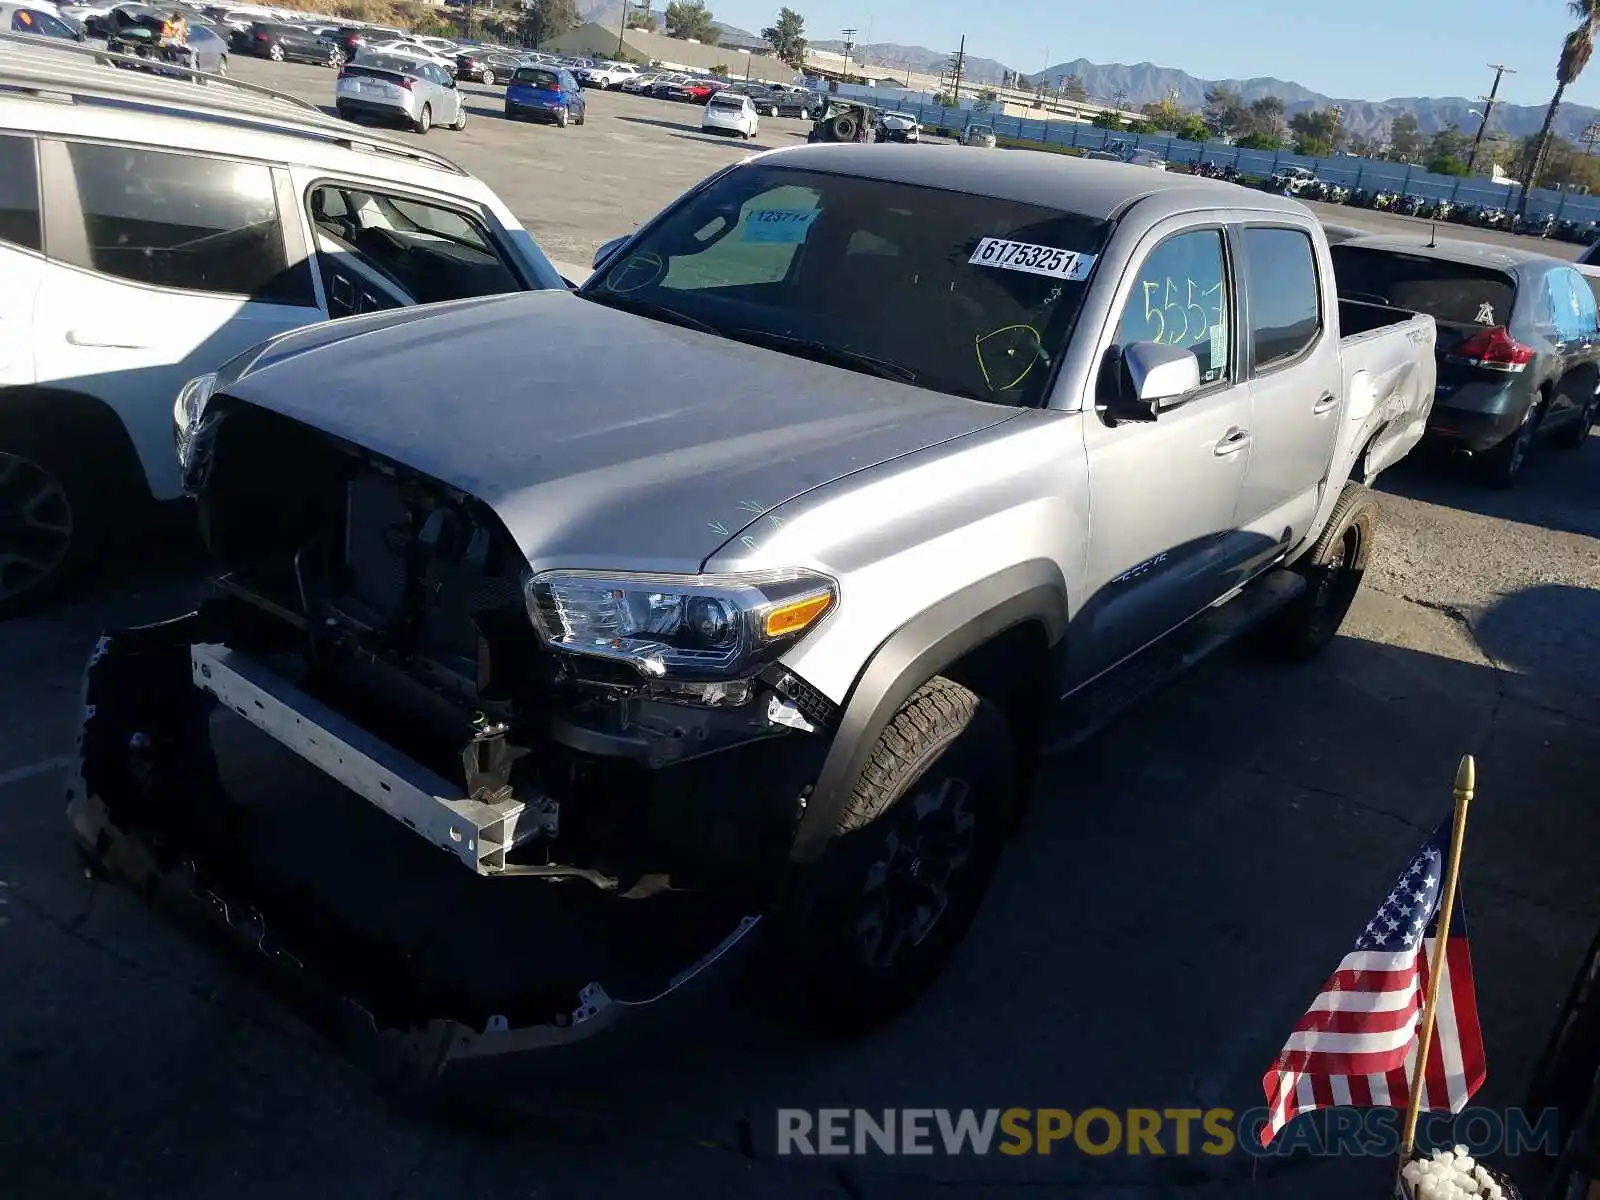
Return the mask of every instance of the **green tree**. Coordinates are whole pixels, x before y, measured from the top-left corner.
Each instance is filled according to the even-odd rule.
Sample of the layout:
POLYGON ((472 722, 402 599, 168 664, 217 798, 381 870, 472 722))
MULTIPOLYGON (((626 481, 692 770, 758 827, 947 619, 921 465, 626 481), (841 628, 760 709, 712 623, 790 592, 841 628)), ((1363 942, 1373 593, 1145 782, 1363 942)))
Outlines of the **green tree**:
POLYGON ((774 24, 761 30, 759 35, 772 47, 773 55, 794 66, 802 62, 808 42, 804 35, 804 19, 799 13, 787 7, 782 7, 779 12, 774 24))
POLYGON ((1394 118, 1390 123, 1388 157, 1396 161, 1411 163, 1419 162, 1426 151, 1426 141, 1420 130, 1417 119, 1414 115, 1407 113, 1394 118))
POLYGON ((1281 144, 1285 129, 1284 104, 1279 97, 1268 95, 1256 99, 1249 104, 1246 117, 1246 132, 1271 138, 1275 145, 1281 144))
POLYGON ((655 13, 645 9, 630 6, 626 21, 626 28, 631 29, 638 29, 653 32, 658 28, 655 13))
POLYGON ((703 0, 674 0, 665 8, 664 19, 668 36, 683 40, 692 40, 708 43, 715 43, 717 30, 712 13, 703 0))
POLYGON ((1433 135, 1427 151, 1426 166, 1430 172, 1449 175, 1467 175, 1466 162, 1471 150, 1471 139, 1462 133, 1456 125, 1452 124, 1433 135))
POLYGON ((973 108, 975 112, 988 112, 997 99, 997 92, 992 88, 983 88, 976 95, 973 108))
POLYGON ((1060 86, 1062 98, 1080 102, 1090 99, 1081 77, 1077 75, 1067 75, 1060 86))
POLYGON ((550 39, 558 37, 578 27, 581 21, 575 0, 523 0, 520 24, 521 40, 537 49, 550 39))
POLYGON ((1282 139, 1281 134, 1272 134, 1256 132, 1249 132, 1235 139, 1235 145, 1246 149, 1269 150, 1277 150, 1282 148, 1282 139))
POLYGON ((1249 110, 1238 90, 1227 86, 1218 85, 1207 90, 1205 97, 1206 103, 1203 112, 1203 118, 1208 128, 1218 135, 1237 135, 1249 132, 1249 110))
POLYGON ((1120 131, 1125 128, 1124 120, 1115 110, 1105 109, 1096 114, 1090 124, 1103 129, 1120 131))
POLYGON ((1525 215, 1529 191, 1537 186, 1543 162, 1550 149, 1551 131, 1566 88, 1582 74, 1592 56, 1596 35, 1600 30, 1600 0, 1571 0, 1567 7, 1580 23, 1564 39, 1556 70, 1557 85, 1545 115, 1538 139, 1526 161, 1518 210, 1519 215, 1525 215))
POLYGON ((1154 132, 1168 132, 1188 141, 1203 142, 1208 139, 1209 131, 1204 121, 1199 115, 1187 112, 1170 99, 1145 105, 1142 110, 1154 132))
POLYGON ((1028 89, 1034 86, 1033 82, 1029 76, 1021 74, 1016 74, 1014 78, 1014 85, 1020 89, 1028 89))
POLYGON ((1294 137, 1296 153, 1310 156, 1321 157, 1332 154, 1338 142, 1340 134, 1340 116, 1331 109, 1298 112, 1289 119, 1288 126, 1294 137))

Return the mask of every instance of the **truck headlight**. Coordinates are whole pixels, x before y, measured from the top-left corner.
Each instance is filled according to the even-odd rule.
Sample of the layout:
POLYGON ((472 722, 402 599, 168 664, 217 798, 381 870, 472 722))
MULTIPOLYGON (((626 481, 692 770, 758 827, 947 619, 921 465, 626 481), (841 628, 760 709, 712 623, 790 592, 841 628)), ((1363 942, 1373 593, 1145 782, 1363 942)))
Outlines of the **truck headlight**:
POLYGON ((837 604, 838 590, 832 579, 809 571, 788 569, 758 573, 690 576, 555 570, 532 575, 525 587, 528 610, 543 640, 558 650, 629 664, 650 679, 717 682, 747 677, 811 629, 837 604))
POLYGON ((205 408, 217 385, 218 374, 210 373, 190 379, 180 389, 174 402, 173 412, 175 448, 181 471, 186 477, 190 470, 195 431, 205 412, 205 408))

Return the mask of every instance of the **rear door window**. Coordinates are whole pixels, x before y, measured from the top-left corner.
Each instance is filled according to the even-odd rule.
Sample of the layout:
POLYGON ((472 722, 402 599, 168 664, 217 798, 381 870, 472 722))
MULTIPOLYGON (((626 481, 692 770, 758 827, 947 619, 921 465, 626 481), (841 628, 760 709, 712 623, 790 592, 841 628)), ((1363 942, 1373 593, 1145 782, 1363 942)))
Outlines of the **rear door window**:
POLYGON ((1379 249, 1341 244, 1330 248, 1339 294, 1353 300, 1375 302, 1424 313, 1445 324, 1489 327, 1508 323, 1517 296, 1513 276, 1495 269, 1379 249))
POLYGON ((1249 299, 1250 337, 1254 367, 1256 371, 1297 358, 1315 342, 1321 330, 1321 297, 1314 250, 1310 235, 1300 229, 1248 227, 1242 232, 1245 255, 1245 288, 1249 299))
POLYGON ((315 303, 308 266, 288 262, 271 173, 267 166, 124 146, 69 143, 68 150, 82 212, 85 237, 83 246, 69 245, 62 258, 78 266, 139 283, 193 291, 243 296, 256 300, 298 305, 315 303))
POLYGON ((1560 339, 1564 341, 1586 340, 1593 337, 1595 330, 1595 299, 1583 279, 1576 271, 1569 269, 1552 270, 1545 276, 1547 297, 1547 318, 1560 339))
POLYGON ((513 78, 513 83, 554 90, 559 86, 560 80, 556 73, 548 70, 529 68, 519 68, 513 78))

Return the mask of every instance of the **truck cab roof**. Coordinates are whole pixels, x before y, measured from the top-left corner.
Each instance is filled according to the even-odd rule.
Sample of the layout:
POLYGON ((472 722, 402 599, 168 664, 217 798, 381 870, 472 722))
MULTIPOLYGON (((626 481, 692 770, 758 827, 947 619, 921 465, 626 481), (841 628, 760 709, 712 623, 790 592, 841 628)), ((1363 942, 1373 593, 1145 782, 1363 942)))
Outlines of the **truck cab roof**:
POLYGON ((780 160, 788 168, 846 174, 885 181, 940 188, 999 199, 1045 205, 1099 219, 1112 219, 1135 203, 1159 193, 1194 208, 1250 208, 1308 217, 1310 211, 1295 200, 1196 176, 1148 171, 1132 173, 1121 163, 1099 162, 1054 155, 1018 154, 974 157, 953 146, 927 146, 913 156, 896 146, 811 144, 769 152, 763 159, 780 160))

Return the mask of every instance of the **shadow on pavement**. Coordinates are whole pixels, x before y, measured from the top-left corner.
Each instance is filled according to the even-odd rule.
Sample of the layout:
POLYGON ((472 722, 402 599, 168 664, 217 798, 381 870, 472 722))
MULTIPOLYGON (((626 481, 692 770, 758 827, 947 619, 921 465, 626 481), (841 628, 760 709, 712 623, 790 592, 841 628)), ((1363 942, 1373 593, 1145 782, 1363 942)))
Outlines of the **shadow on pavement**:
POLYGON ((1386 472, 1376 486, 1379 491, 1492 517, 1593 537, 1600 537, 1600 430, 1578 451, 1559 449, 1546 440, 1535 446, 1514 489, 1498 490, 1484 485, 1475 476, 1472 461, 1450 457, 1434 448, 1423 448, 1386 472))
MULTIPOLYGON (((327 1195, 393 1173, 396 1144, 410 1147, 404 1194, 578 1185, 597 1194, 655 1173, 689 1196, 732 1171, 740 1194, 829 1194, 833 1184, 817 1163, 772 1156, 778 1107, 1226 1107, 1242 1113, 1260 1103, 1260 1074, 1422 836, 1449 812, 1451 779, 1460 753, 1478 756, 1480 789, 1469 836, 1466 883, 1490 1073, 1482 1104, 1516 1104, 1600 911, 1590 781, 1600 769, 1600 748, 1588 727, 1505 699, 1501 671, 1448 656, 1343 637, 1313 665, 1270 667, 1239 650, 1198 669, 1075 754, 1047 762, 1032 810, 966 945, 924 1002, 883 1031, 851 1044, 796 1033, 753 1000, 771 988, 752 959, 650 1042, 580 1069, 533 1057, 455 1080, 488 1101, 420 1125, 397 1122, 392 1104, 362 1090, 337 1056, 298 1049, 220 1007, 154 994, 91 992, 62 1014, 35 1018, 51 1049, 37 1060, 14 1060, 8 1083, 28 1113, 32 1154, 10 1156, 22 1191, 89 1185, 87 1161, 69 1149, 91 1144, 133 1195, 183 1177, 200 1193, 248 1180, 264 1194, 297 1183, 327 1195)), ((852 1196, 923 1195, 930 1183, 1016 1182, 1137 1187, 1142 1195, 1251 1188, 1250 1196, 1347 1197, 1381 1185, 1387 1164, 1319 1159, 1092 1157, 1063 1144, 1052 1157, 855 1160, 842 1165, 852 1196)), ((426 871, 392 880, 415 953, 537 978, 552 941, 549 929, 495 912, 495 890, 518 881, 449 880, 449 903, 433 903, 426 871)), ((366 825, 371 846, 405 831, 349 797, 315 797, 266 766, 254 778, 286 789, 280 847, 330 837, 334 820, 366 825)), ((78 933, 113 944, 133 926, 108 896, 78 933)), ((381 886, 365 853, 349 856, 341 886, 381 886)), ((1508 600, 1503 626, 1509 638, 1532 607, 1561 599, 1508 600)), ((208 958, 184 956, 176 980, 215 970, 208 958)), ((230 975, 211 994, 254 994, 230 975)), ((55 829, 59 807, 26 822, 55 829)))

